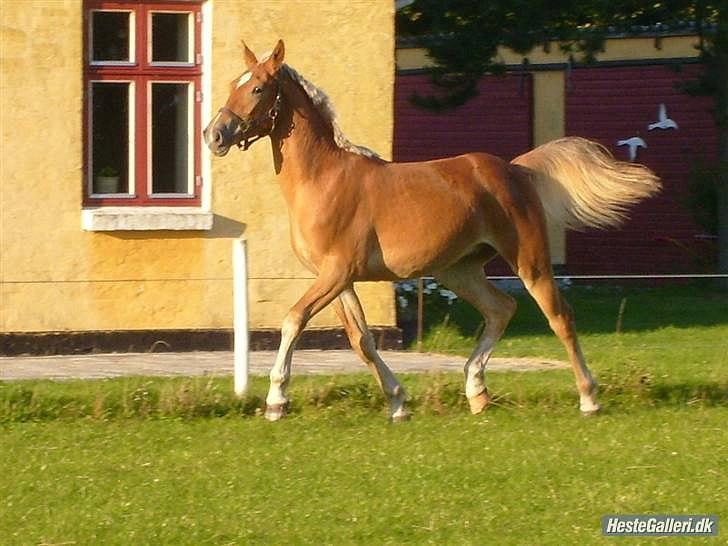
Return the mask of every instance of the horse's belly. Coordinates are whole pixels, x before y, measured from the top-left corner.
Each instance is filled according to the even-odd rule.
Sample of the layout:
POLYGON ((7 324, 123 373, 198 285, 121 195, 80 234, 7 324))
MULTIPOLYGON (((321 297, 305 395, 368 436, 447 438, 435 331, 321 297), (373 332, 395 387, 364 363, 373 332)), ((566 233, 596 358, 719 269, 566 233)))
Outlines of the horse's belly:
POLYGON ((394 231, 390 236, 380 237, 382 262, 386 269, 401 278, 407 278, 447 268, 475 250, 483 242, 477 224, 472 223, 459 226, 432 226, 415 231, 409 230, 394 231))

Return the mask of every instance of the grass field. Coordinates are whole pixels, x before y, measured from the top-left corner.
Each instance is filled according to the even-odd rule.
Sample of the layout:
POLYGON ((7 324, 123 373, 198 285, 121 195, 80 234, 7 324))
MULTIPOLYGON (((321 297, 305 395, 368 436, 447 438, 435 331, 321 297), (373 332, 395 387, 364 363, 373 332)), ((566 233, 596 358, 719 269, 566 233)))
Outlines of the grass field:
MULTIPOLYGON (((292 385, 293 413, 289 420, 271 425, 255 415, 267 387, 264 378, 253 379, 251 397, 236 401, 229 378, 126 378, 104 381, 0 383, 0 544, 605 544, 627 542, 638 544, 724 543, 725 531, 717 538, 610 539, 600 535, 600 516, 613 513, 718 514, 724 527, 728 513, 728 297, 701 289, 687 287, 653 290, 571 290, 569 298, 576 310, 585 352, 602 386, 603 415, 587 419, 580 417, 570 371, 490 374, 488 380, 498 404, 477 418, 468 415, 459 374, 403 376, 403 380, 413 398, 414 420, 399 426, 387 425, 384 401, 369 376, 297 377, 292 385), (614 332, 619 303, 627 297, 621 335, 614 332)), ((561 349, 526 298, 497 355, 562 357, 561 349)), ((459 304, 431 313, 426 343, 427 347, 468 354, 480 320, 459 304)))

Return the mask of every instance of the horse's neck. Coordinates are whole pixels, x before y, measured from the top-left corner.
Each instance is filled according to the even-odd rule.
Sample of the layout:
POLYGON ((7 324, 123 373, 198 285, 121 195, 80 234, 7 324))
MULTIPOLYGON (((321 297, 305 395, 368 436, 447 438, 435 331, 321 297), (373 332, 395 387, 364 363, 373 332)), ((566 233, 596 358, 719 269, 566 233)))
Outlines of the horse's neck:
POLYGON ((338 148, 334 142, 332 127, 322 116, 305 93, 296 83, 288 81, 284 84, 286 101, 280 115, 281 119, 272 138, 273 150, 276 170, 279 175, 283 191, 287 197, 292 199, 301 187, 320 182, 338 152, 338 148))

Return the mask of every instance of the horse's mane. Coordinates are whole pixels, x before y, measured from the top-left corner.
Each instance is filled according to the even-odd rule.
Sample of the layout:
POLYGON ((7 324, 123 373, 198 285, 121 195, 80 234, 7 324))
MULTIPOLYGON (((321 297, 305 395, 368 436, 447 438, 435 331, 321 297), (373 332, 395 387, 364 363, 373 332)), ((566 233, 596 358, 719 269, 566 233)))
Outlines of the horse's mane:
POLYGON ((284 63, 281 68, 290 78, 300 86, 311 100, 313 105, 330 125, 332 129, 335 143, 340 149, 371 158, 377 158, 381 157, 377 153, 366 147, 353 144, 344 134, 338 124, 335 110, 331 101, 325 92, 298 73, 295 69, 284 63))

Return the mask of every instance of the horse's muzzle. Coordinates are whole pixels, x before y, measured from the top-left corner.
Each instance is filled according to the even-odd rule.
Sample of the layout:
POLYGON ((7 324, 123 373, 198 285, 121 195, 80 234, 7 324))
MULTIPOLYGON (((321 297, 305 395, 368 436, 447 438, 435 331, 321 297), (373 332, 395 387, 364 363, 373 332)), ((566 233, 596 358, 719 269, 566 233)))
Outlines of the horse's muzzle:
POLYGON ((230 148, 237 143, 234 139, 237 132, 235 128, 230 128, 227 124, 223 123, 218 120, 213 120, 203 131, 204 140, 210 151, 215 155, 221 157, 227 154, 230 148))
POLYGON ((244 120, 226 108, 221 108, 217 115, 211 121, 205 129, 203 133, 205 142, 212 153, 217 156, 221 157, 227 154, 231 147, 239 144, 243 137, 248 125, 244 120))
POLYGON ((250 116, 245 119, 226 106, 220 109, 215 117, 203 132, 205 141, 212 153, 220 157, 225 155, 234 144, 246 151, 253 143, 270 134, 275 127, 280 105, 280 90, 273 105, 266 114, 258 118, 250 116))
POLYGON ((217 156, 221 157, 227 154, 231 146, 225 142, 225 138, 222 130, 214 127, 207 127, 203 133, 205 142, 212 153, 217 156))

